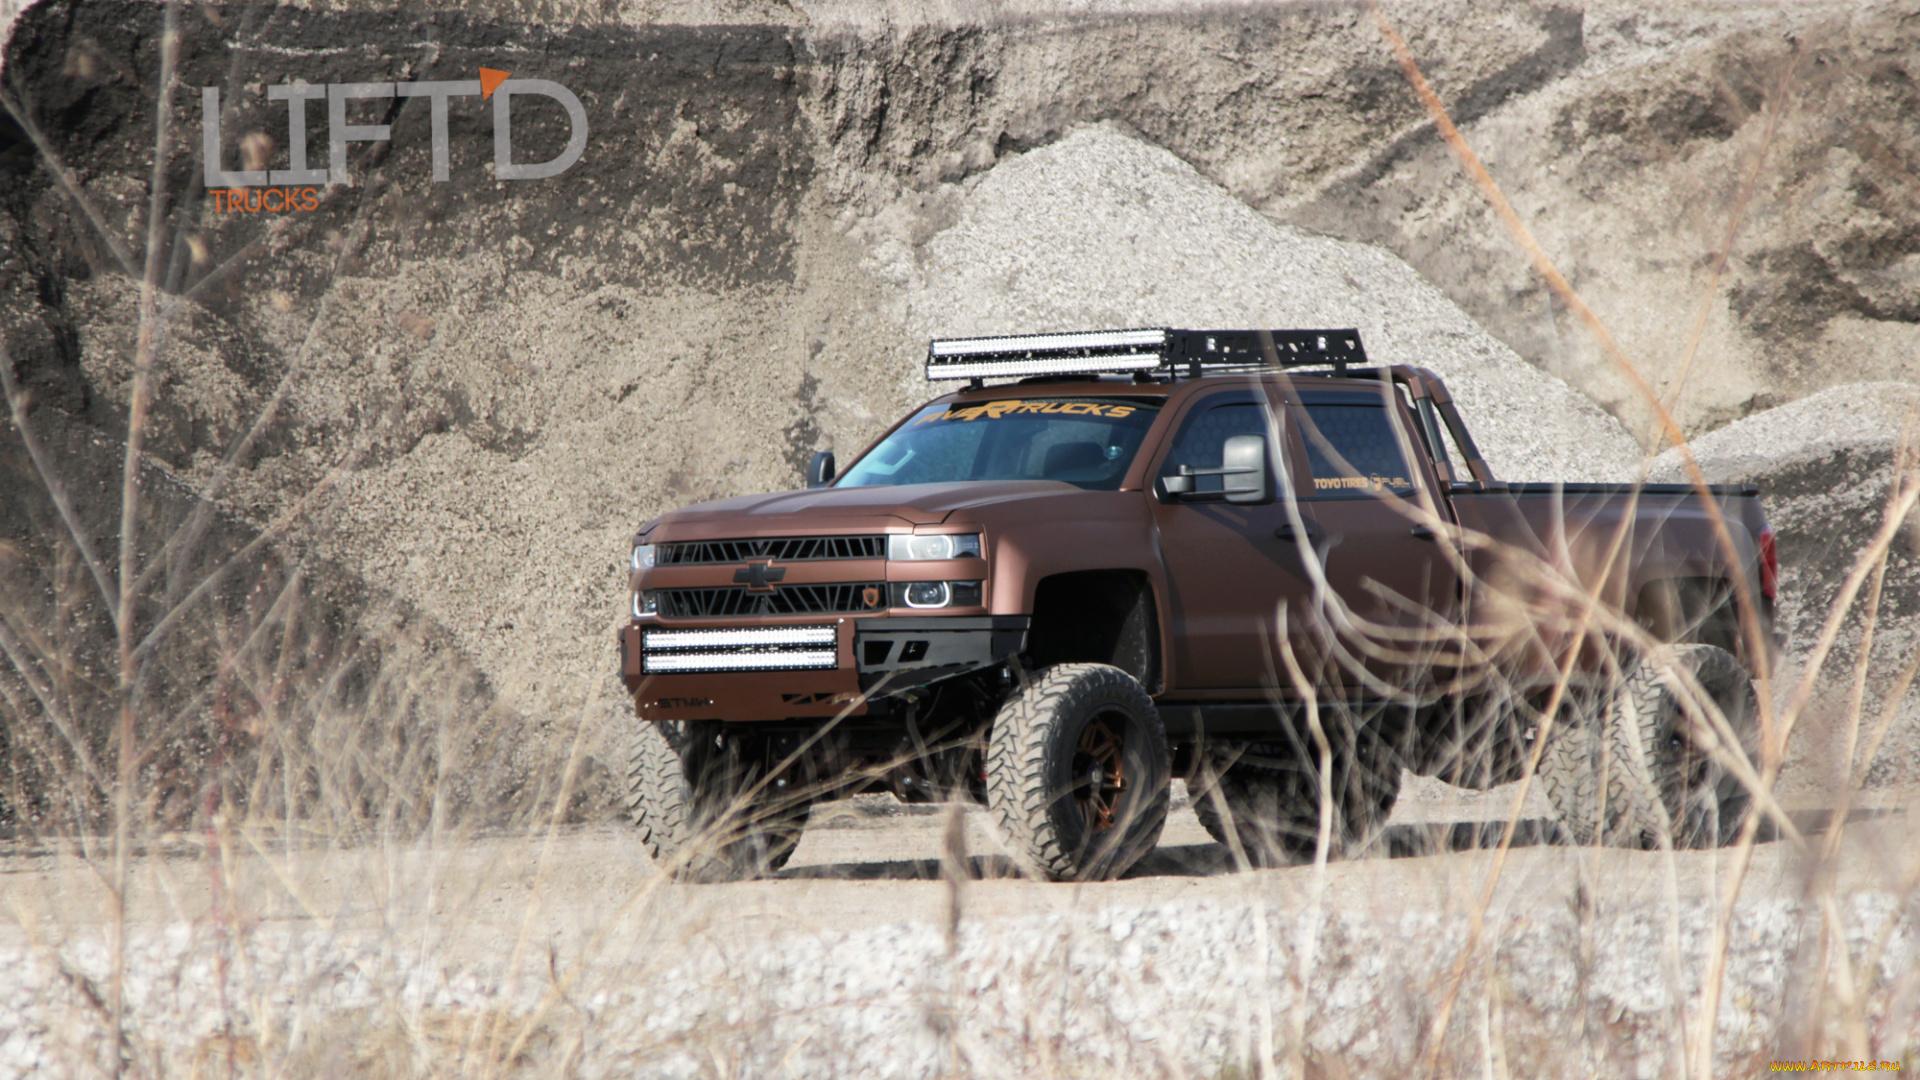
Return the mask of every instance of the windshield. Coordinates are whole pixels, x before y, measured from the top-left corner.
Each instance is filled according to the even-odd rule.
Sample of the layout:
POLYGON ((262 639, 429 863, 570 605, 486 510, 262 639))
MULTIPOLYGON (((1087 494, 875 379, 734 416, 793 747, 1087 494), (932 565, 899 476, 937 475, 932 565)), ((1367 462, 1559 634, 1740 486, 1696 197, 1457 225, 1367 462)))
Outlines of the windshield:
POLYGON ((849 469, 835 486, 874 486, 984 480, 1058 480, 1091 490, 1117 490, 1158 410, 1159 402, 1136 399, 1075 397, 1071 398, 1022 398, 975 404, 927 406, 849 469))

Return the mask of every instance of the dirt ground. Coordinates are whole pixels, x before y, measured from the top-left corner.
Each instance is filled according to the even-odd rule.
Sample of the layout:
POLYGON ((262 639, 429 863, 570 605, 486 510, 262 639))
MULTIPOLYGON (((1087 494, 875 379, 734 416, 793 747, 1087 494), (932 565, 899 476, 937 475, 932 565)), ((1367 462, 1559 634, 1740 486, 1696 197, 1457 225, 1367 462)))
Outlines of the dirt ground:
MULTIPOLYGON (((737 943, 789 934, 851 931, 886 924, 944 924, 952 915, 952 888, 943 873, 944 840, 953 812, 965 816, 968 875, 960 900, 964 920, 1012 919, 1051 913, 1150 908, 1176 901, 1240 902, 1255 894, 1286 909, 1305 905, 1311 866, 1237 873, 1227 852, 1206 837, 1178 785, 1174 812, 1157 850, 1119 881, 1077 885, 1022 880, 1002 852, 983 808, 946 805, 906 806, 882 795, 816 806, 803 842, 786 868, 772 879, 707 886, 664 885, 625 825, 567 826, 549 835, 453 836, 348 847, 306 845, 263 834, 231 837, 221 860, 201 860, 209 838, 178 835, 136 861, 129 915, 134 924, 204 923, 220 911, 255 927, 277 924, 338 931, 431 931, 469 958, 496 957, 520 934, 562 955, 619 941, 644 923, 649 941, 718 937, 737 943)), ((1329 864, 1326 901, 1330 910, 1458 914, 1480 895, 1516 785, 1477 794, 1415 779, 1381 839, 1362 857, 1329 864)), ((1658 852, 1571 849, 1555 843, 1539 795, 1529 796, 1493 909, 1518 912, 1539 904, 1563 908, 1583 882, 1602 908, 1661 902, 1669 885, 1658 852)), ((0 850, 0 890, 10 911, 0 938, 89 932, 112 918, 103 875, 76 855, 13 845, 0 850)), ((1896 889, 1909 861, 1915 799, 1881 793, 1849 816, 1837 885, 1843 891, 1896 889)), ((1806 861, 1792 840, 1777 837, 1759 846, 1742 899, 1793 898, 1806 888, 1806 861)), ((1689 899, 1713 896, 1729 856, 1722 851, 1677 854, 1674 894, 1689 899)), ((1816 844, 1832 823, 1830 809, 1804 804, 1787 808, 1801 834, 1816 844)))

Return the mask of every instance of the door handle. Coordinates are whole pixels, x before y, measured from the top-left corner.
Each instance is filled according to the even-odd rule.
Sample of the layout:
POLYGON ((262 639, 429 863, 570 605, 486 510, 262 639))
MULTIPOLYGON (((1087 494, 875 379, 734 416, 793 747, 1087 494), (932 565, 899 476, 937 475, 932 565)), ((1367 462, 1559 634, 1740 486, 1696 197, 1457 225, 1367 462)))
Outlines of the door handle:
POLYGON ((1431 528, 1423 525, 1414 525, 1410 531, 1410 535, 1416 539, 1427 540, 1431 541, 1436 539, 1437 535, 1435 531, 1431 528))
POLYGON ((1298 531, 1290 522, 1274 529, 1274 536, 1279 539, 1298 542, 1303 536, 1310 542, 1318 538, 1321 532, 1318 526, 1310 523, 1304 526, 1304 532, 1298 531))

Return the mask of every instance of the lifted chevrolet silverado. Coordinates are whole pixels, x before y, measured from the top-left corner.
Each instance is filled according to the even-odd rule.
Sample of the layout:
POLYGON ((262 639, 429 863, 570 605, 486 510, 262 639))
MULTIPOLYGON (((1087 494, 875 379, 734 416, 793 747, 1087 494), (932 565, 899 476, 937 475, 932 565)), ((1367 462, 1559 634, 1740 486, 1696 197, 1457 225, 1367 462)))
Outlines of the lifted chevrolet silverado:
POLYGON ((815 455, 807 490, 699 503, 642 526, 631 554, 632 621, 620 633, 623 679, 635 698, 629 782, 632 817, 655 860, 683 879, 717 880, 776 870, 796 847, 812 802, 880 788, 909 801, 982 800, 1024 870, 1060 880, 1118 876, 1156 844, 1168 811, 1170 780, 1184 777, 1200 822, 1246 866, 1341 852, 1373 838, 1392 809, 1403 769, 1479 789, 1535 771, 1574 840, 1617 844, 1724 843, 1747 814, 1756 722, 1750 669, 1771 660, 1775 554, 1754 487, 1507 483, 1494 479, 1441 380, 1423 367, 1368 365, 1357 331, 1133 330, 933 341, 926 375, 967 385, 912 412, 836 475, 831 453, 815 455))

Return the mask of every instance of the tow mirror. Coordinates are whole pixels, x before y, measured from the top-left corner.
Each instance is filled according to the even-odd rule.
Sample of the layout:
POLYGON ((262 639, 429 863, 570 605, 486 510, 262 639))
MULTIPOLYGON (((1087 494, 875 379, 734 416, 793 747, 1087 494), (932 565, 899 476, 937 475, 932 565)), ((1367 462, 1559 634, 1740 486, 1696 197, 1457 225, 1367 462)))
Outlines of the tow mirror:
POLYGON ((832 451, 823 450, 813 454, 808 466, 806 474, 807 485, 810 489, 828 486, 836 476, 836 466, 835 457, 832 451))
POLYGON ((1271 502, 1274 496, 1270 474, 1267 467, 1266 440, 1262 435, 1249 434, 1226 438, 1222 450, 1222 466, 1218 468, 1195 468, 1183 465, 1175 474, 1162 477, 1158 483, 1169 501, 1190 501, 1222 499, 1228 503, 1253 504, 1271 502), (1211 475, 1222 477, 1222 489, 1217 492, 1196 491, 1196 477, 1211 475))
POLYGON ((1252 504, 1269 502, 1274 497, 1267 462, 1265 437, 1256 433, 1229 437, 1223 447, 1222 464, 1223 490, 1227 503, 1252 504))

